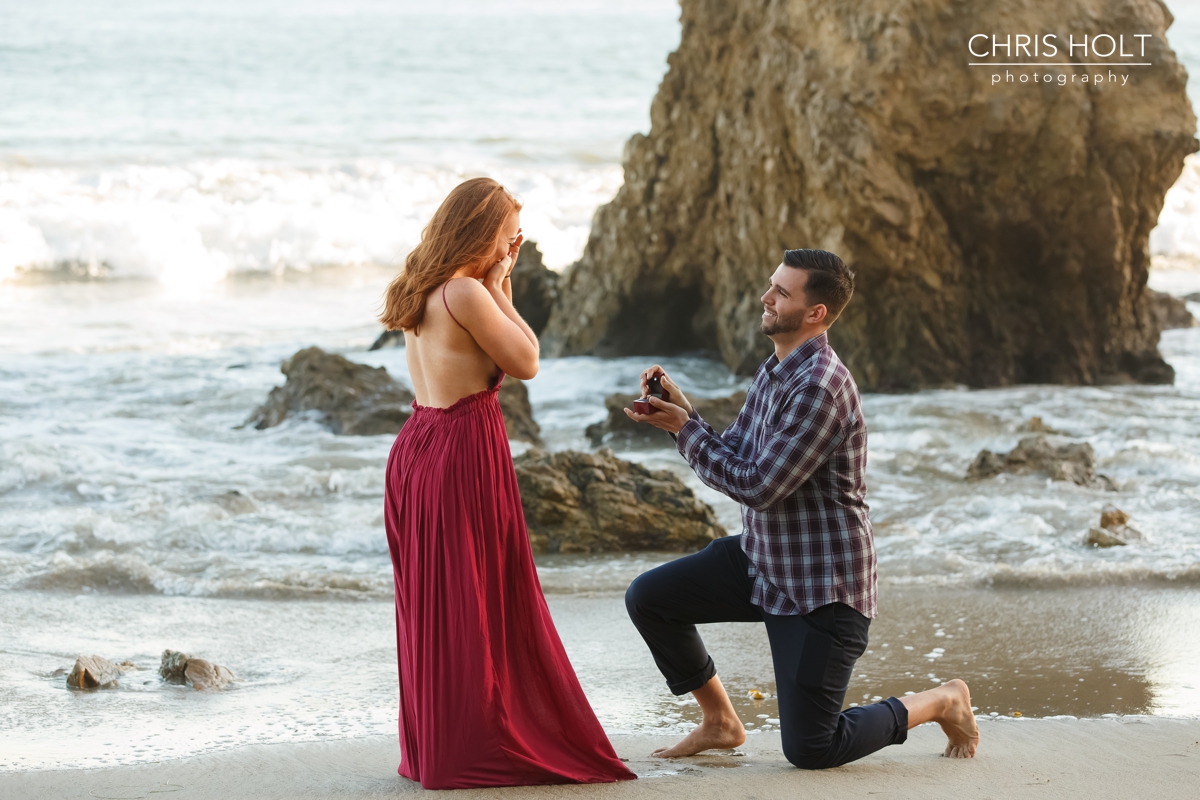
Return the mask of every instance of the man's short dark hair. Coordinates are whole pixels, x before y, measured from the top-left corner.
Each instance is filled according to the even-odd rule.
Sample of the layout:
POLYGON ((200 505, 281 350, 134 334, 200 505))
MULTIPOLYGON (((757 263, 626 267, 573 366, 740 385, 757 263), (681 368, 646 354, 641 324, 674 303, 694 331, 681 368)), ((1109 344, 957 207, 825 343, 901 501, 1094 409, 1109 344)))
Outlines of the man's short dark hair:
POLYGON ((829 325, 836 320, 853 295, 855 275, 838 256, 827 251, 815 249, 791 249, 784 252, 783 262, 786 266, 802 269, 807 273, 805 292, 809 305, 823 304, 826 306, 829 325))

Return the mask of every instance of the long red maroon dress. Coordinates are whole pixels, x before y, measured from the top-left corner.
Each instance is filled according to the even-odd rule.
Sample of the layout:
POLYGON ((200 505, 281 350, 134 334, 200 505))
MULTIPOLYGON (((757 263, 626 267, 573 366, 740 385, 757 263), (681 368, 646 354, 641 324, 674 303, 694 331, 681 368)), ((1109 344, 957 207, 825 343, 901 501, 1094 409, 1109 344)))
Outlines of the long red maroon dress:
POLYGON ((443 409, 415 404, 391 451, 386 474, 385 523, 394 568, 400 696, 399 734, 402 758, 398 773, 431 789, 613 781, 636 778, 617 757, 584 694, 551 620, 534 566, 505 428, 497 397, 502 373, 494 386, 443 409))

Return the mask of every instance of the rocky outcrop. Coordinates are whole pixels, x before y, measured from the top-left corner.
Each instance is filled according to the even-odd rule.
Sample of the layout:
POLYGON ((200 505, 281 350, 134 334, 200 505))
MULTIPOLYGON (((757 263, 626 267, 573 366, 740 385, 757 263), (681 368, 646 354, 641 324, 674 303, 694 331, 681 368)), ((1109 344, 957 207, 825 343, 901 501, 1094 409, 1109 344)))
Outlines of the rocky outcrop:
POLYGON ((1090 528, 1084 540, 1084 544, 1096 547, 1104 547, 1125 546, 1135 541, 1142 541, 1145 537, 1140 531, 1128 525, 1129 515, 1125 512, 1111 505, 1106 505, 1101 512, 1100 526, 1090 528))
MULTIPOLYGON (((281 370, 287 377, 286 385, 272 389, 266 402, 253 412, 245 424, 263 429, 277 425, 291 415, 308 412, 319 412, 322 421, 336 434, 351 435, 397 434, 411 413, 412 392, 394 380, 384 368, 363 365, 311 346, 298 352, 283 363, 281 370)), ((508 438, 541 445, 539 425, 533 419, 527 390, 521 381, 508 377, 501 386, 499 398, 508 438)), ((233 508, 249 508, 253 503, 247 498, 234 498, 227 493, 215 500, 233 514, 233 508)))
POLYGON ((377 338, 367 350, 372 351, 386 348, 401 347, 404 345, 404 340, 403 331, 397 330, 384 330, 377 338))
POLYGON ((261 430, 277 425, 290 416, 306 412, 318 412, 323 422, 336 434, 354 435, 396 434, 411 413, 412 393, 389 376, 385 368, 359 364, 316 347, 311 347, 299 351, 281 364, 281 370, 288 379, 284 385, 272 389, 266 402, 256 410, 245 423, 261 430))
POLYGON ((118 685, 119 678, 126 671, 135 667, 128 661, 117 664, 97 655, 79 657, 66 678, 66 683, 68 687, 79 689, 114 688, 118 685))
MULTIPOLYGON (((559 274, 545 267, 542 256, 535 241, 527 241, 522 246, 511 275, 513 305, 521 316, 530 326, 534 333, 540 336, 546 325, 556 296, 559 274)), ((389 347, 399 347, 404 345, 403 331, 384 331, 370 347, 371 351, 389 347)))
POLYGON ((1041 434, 1021 439, 1016 447, 1007 453, 995 453, 986 449, 980 452, 968 469, 968 480, 979 480, 1005 473, 1021 475, 1040 474, 1057 481, 1065 481, 1086 487, 1108 490, 1116 490, 1114 482, 1106 476, 1095 474, 1095 452, 1089 443, 1072 442, 1062 437, 1041 434))
POLYGON ((163 653, 159 672, 164 681, 169 683, 192 686, 195 690, 218 689, 223 687, 236 679, 232 672, 225 667, 213 664, 205 659, 191 657, 184 653, 167 649, 163 653))
POLYGON ((1185 300, 1174 296, 1168 293, 1147 289, 1147 293, 1150 299, 1152 313, 1160 330, 1178 329, 1196 327, 1200 324, 1187 308, 1187 304, 1185 300))
POLYGON ((533 417, 531 404, 529 400, 527 387, 519 380, 506 376, 499 392, 499 400, 508 438, 512 440, 523 441, 537 446, 541 446, 540 427, 533 417))
POLYGON ((532 449, 514 460, 530 542, 535 553, 591 553, 615 551, 657 551, 686 552, 700 549, 712 540, 726 534, 709 506, 698 499, 676 476, 666 471, 651 471, 640 465, 616 458, 609 449, 593 454, 572 451, 549 453, 532 449))
MULTIPOLYGON (((1118 380, 1169 382, 1174 374, 1157 353, 1158 332, 1146 293, 1148 235, 1187 154, 1196 150, 1195 119, 1185 91, 1186 75, 1164 37, 1172 16, 1158 0, 1067 0, 1053 4, 982 0, 897 5, 887 0, 856 3, 682 0, 682 40, 651 107, 651 131, 631 138, 625 151, 625 181, 616 198, 598 211, 584 255, 564 272, 543 344, 545 355, 628 355, 711 349, 739 373, 750 373, 770 349, 760 332, 760 297, 785 248, 812 247, 836 251, 857 271, 857 294, 831 332, 831 341, 864 390, 896 390, 951 384, 994 386, 1026 382, 1087 384, 1118 380), (1093 34, 1134 30, 1150 34, 1144 58, 1154 69, 1110 68, 1128 77, 1128 86, 1092 81, 1109 67, 1011 68, 970 67, 969 41, 979 31, 1093 34), (1063 75, 1066 84, 1033 82, 1033 73, 1063 75)), ((1055 61, 1069 61, 1062 45, 1055 61)))
POLYGON ((543 258, 534 241, 524 242, 511 275, 513 305, 535 333, 540 336, 544 330, 549 319, 553 305, 557 297, 559 274, 544 266, 543 258))
MULTIPOLYGON (((624 412, 624 408, 632 408, 633 397, 627 394, 614 394, 606 398, 605 405, 608 415, 606 419, 587 427, 584 432, 595 446, 603 443, 611 446, 621 444, 650 443, 664 446, 670 443, 666 433, 650 425, 633 421, 624 412)), ((699 415, 719 433, 723 431, 735 420, 745 403, 746 392, 740 391, 726 397, 712 398, 689 398, 699 415)))

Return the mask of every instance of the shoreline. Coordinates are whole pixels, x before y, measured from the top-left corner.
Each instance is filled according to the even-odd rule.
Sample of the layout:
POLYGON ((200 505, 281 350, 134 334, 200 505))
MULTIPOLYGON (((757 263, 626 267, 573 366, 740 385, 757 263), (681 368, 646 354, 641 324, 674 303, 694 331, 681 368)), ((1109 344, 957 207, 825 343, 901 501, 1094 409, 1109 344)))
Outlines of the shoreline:
MULTIPOLYGON (((1091 719, 980 719, 981 745, 975 760, 942 759, 943 735, 932 723, 911 730, 908 741, 839 768, 818 772, 797 771, 781 757, 779 733, 754 733, 740 749, 668 761, 650 758, 649 752, 676 736, 612 735, 613 746, 639 778, 636 782, 580 786, 570 785, 471 790, 471 796, 638 798, 683 795, 691 799, 732 797, 794 798, 798 792, 825 798, 857 798, 875 793, 925 799, 1002 796, 1120 798, 1155 796, 1156 800, 1191 797, 1200 774, 1200 719, 1122 717, 1091 719)), ((332 741, 248 746, 192 757, 134 766, 76 770, 60 769, 0 774, 0 795, 33 800, 96 798, 132 800, 174 793, 190 798, 378 798, 421 793, 426 790, 396 774, 399 747, 394 735, 332 741)), ((445 790, 437 796, 456 796, 460 790, 445 790)))

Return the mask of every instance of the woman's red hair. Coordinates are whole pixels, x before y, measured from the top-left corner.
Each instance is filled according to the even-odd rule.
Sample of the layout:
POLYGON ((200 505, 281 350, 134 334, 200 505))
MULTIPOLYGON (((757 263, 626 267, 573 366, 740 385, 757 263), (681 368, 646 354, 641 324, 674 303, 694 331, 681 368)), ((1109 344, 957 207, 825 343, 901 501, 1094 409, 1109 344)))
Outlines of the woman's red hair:
POLYGON ((520 211, 522 205, 500 183, 489 178, 475 178, 461 183, 453 189, 439 207, 422 233, 420 242, 406 257, 403 269, 391 282, 385 291, 385 306, 380 320, 388 330, 415 330, 423 320, 426 298, 433 289, 450 279, 461 268, 469 266, 479 275, 488 267, 500 230, 511 214, 520 211))

